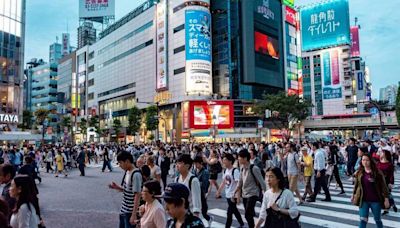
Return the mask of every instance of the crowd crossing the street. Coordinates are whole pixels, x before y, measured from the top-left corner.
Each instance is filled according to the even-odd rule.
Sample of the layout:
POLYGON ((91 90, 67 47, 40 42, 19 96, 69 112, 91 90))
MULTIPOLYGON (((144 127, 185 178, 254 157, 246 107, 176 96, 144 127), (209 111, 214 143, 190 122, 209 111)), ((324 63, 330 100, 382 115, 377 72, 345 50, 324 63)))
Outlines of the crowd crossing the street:
POLYGON ((118 172, 118 179, 103 182, 102 186, 93 186, 100 188, 106 187, 119 196, 120 210, 112 212, 118 217, 119 223, 114 226, 123 228, 136 227, 150 228, 177 227, 364 227, 372 225, 378 227, 400 227, 400 215, 397 211, 397 207, 400 203, 400 180, 399 163, 400 142, 394 138, 374 141, 350 139, 345 141, 317 142, 292 142, 258 143, 247 140, 242 142, 222 143, 205 143, 167 144, 159 142, 148 144, 138 144, 96 143, 76 145, 60 144, 38 147, 30 146, 18 148, 14 145, 2 146, 0 153, 0 183, 2 187, 0 218, 1 227, 57 227, 57 224, 46 223, 46 214, 42 214, 42 202, 41 187, 51 177, 63 182, 73 179, 83 182, 88 179, 87 172, 96 169, 100 178, 118 172))

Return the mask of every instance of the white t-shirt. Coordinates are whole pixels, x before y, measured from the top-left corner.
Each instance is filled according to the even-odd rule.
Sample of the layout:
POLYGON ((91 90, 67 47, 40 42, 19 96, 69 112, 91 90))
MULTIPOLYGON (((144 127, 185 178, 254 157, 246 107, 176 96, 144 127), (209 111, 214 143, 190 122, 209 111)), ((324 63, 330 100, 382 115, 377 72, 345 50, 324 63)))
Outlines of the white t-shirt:
POLYGON ((26 203, 21 205, 21 206, 16 214, 12 214, 10 222, 11 227, 14 228, 21 228, 19 227, 28 228, 37 228, 40 221, 35 209, 33 205, 31 203, 30 206, 30 210, 28 207, 26 203))
MULTIPOLYGON (((289 215, 292 219, 296 218, 299 214, 299 210, 295 201, 293 193, 289 190, 283 190, 282 194, 277 202, 277 206, 280 208, 284 209, 288 209, 289 215)), ((276 200, 279 196, 281 192, 273 193, 271 188, 264 193, 262 205, 259 216, 261 219, 265 220, 267 216, 267 212, 266 210, 271 207, 271 206, 276 200)))
POLYGON ((225 183, 225 192, 226 198, 233 198, 234 196, 235 191, 240 177, 240 173, 239 169, 232 167, 231 169, 227 169, 224 171, 223 180, 225 183), (233 171, 233 175, 232 177, 232 173, 233 171))

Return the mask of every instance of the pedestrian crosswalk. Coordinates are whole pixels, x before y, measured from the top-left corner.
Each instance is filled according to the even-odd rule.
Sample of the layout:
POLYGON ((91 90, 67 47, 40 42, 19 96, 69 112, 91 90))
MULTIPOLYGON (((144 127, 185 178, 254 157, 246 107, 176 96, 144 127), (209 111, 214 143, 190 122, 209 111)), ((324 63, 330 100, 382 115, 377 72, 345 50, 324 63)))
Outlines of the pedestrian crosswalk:
MULTIPOLYGON (((336 183, 331 183, 330 190, 332 201, 330 202, 324 202, 319 200, 326 198, 323 194, 319 194, 316 202, 302 204, 299 208, 301 214, 300 221, 303 227, 307 227, 354 228, 358 227, 358 224, 360 219, 358 214, 359 210, 357 206, 352 205, 350 200, 353 190, 353 186, 350 180, 343 180, 344 189, 347 194, 339 195, 341 190, 338 186, 336 189, 336 183)), ((219 208, 210 208, 207 212, 215 218, 212 227, 225 227, 224 223, 226 220, 226 210, 219 208)), ((396 228, 400 227, 400 212, 396 213, 391 210, 388 215, 382 216, 382 220, 384 227, 391 227, 396 228)), ((391 191, 396 204, 400 206, 400 190, 399 186, 400 182, 400 172, 396 172, 395 177, 395 188, 391 191)), ((241 213, 244 222, 246 222, 243 205, 238 205, 238 208, 241 213)), ((258 217, 262 205, 258 202, 255 208, 256 216, 258 217)), ((369 223, 373 226, 375 226, 375 222, 371 213, 370 212, 369 223)), ((235 216, 233 216, 234 224, 233 228, 238 226, 235 216)), ((302 194, 304 189, 300 189, 302 194)), ((297 203, 299 201, 295 198, 297 203)))

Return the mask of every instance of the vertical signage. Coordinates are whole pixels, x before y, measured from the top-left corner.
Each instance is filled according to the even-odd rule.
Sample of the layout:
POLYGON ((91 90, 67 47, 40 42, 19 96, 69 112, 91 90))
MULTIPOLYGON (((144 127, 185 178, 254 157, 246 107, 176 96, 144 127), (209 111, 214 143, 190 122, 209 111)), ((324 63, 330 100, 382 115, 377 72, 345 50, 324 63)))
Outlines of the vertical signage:
POLYGON ((358 72, 357 74, 358 90, 363 90, 363 79, 364 81, 363 77, 363 73, 362 72, 358 72))
POLYGON ((157 5, 156 19, 157 19, 156 29, 157 33, 157 53, 156 51, 157 57, 157 62, 156 88, 157 91, 164 90, 168 89, 168 81, 167 58, 167 24, 166 26, 167 20, 167 0, 161 0, 157 5))
POLYGON ((330 53, 328 52, 324 52, 322 56, 323 56, 324 78, 324 85, 326 86, 331 85, 331 74, 330 57, 330 53))
POLYGON ((65 56, 69 54, 70 52, 70 34, 68 33, 63 33, 62 36, 62 56, 65 56))
POLYGON ((212 94, 212 80, 211 45, 211 17, 209 12, 198 10, 186 10, 185 15, 185 31, 186 35, 185 39, 186 63, 186 93, 206 94, 207 95, 212 94))
POLYGON ((331 61, 332 75, 332 84, 334 85, 338 85, 340 83, 339 66, 339 61, 338 50, 333 50, 332 53, 331 61))
POLYGON ((296 26, 296 11, 293 9, 287 6, 285 6, 285 20, 289 23, 295 26, 296 26))
POLYGON ((352 57, 356 57, 360 56, 360 52, 359 37, 359 30, 358 26, 354 26, 352 27, 351 28, 351 39, 352 43, 351 48, 351 55, 352 57))

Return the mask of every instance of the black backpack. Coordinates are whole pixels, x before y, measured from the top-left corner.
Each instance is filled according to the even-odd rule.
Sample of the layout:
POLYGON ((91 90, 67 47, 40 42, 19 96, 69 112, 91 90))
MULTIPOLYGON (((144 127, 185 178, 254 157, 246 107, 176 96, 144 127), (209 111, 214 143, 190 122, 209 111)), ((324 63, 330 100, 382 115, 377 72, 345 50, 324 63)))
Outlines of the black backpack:
POLYGON ((254 165, 255 164, 251 164, 250 167, 250 172, 252 176, 256 183, 256 184, 259 189, 259 195, 257 199, 257 201, 262 202, 263 196, 262 188, 261 185, 258 180, 255 176, 253 171, 254 165))
MULTIPOLYGON (((202 210, 208 210, 208 206, 206 196, 205 198, 205 194, 202 189, 200 185, 201 198, 201 202, 202 210)), ((189 182, 189 189, 191 193, 191 187, 193 179, 196 178, 198 179, 196 175, 194 174, 190 177, 189 182)), ((180 176, 176 177, 175 182, 178 183, 179 181, 179 177, 180 176)), ((199 182, 200 184, 200 181, 199 182)))

